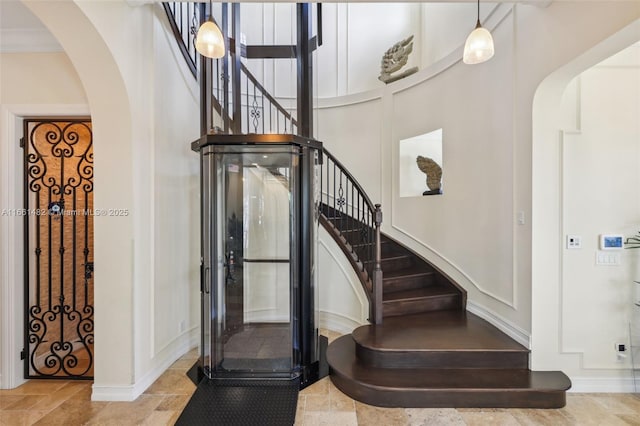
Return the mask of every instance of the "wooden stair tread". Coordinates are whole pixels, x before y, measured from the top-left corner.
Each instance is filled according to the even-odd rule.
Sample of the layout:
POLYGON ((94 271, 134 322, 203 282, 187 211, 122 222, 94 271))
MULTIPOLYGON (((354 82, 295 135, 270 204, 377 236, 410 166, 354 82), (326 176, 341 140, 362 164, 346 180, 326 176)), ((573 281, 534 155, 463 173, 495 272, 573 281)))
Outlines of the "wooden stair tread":
POLYGON ((353 330, 353 338, 359 345, 373 350, 386 351, 513 351, 529 353, 528 349, 508 337, 495 327, 475 315, 468 312, 455 310, 437 311, 385 318, 382 325, 365 325, 353 330))
POLYGON ((326 352, 331 371, 332 382, 342 391, 353 398, 369 404, 382 406, 423 407, 506 407, 559 408, 565 405, 565 391, 571 387, 570 380, 561 372, 535 372, 525 369, 429 369, 419 368, 407 369, 379 368, 367 366, 359 362, 355 354, 355 342, 349 334, 333 341, 326 352))
POLYGON ((415 289, 406 290, 384 293, 383 304, 388 303, 404 301, 412 301, 420 299, 425 299, 439 297, 447 297, 457 295, 457 292, 453 289, 447 287, 434 285, 432 286, 427 286, 415 289))

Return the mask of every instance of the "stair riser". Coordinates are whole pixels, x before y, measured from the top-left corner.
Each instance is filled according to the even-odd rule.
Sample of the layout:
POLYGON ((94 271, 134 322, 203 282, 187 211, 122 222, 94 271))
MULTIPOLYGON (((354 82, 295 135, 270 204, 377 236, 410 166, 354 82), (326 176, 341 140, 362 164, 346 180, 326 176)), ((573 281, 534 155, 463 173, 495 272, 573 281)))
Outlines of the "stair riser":
POLYGON ((383 258, 395 254, 402 253, 400 250, 391 243, 382 241, 381 244, 381 255, 383 258))
POLYGON ((418 275, 406 277, 388 278, 384 278, 384 268, 383 271, 383 293, 390 293, 400 291, 419 289, 428 286, 435 285, 434 273, 427 273, 422 275, 418 275))
POLYGON ((437 389, 383 389, 351 380, 332 370, 331 379, 335 386, 344 393, 352 398, 367 404, 382 407, 444 408, 563 408, 566 404, 566 392, 557 391, 501 389, 484 389, 480 390, 464 389, 457 390, 437 389))
POLYGON ((370 367, 387 368, 472 368, 491 369, 495 368, 528 369, 528 352, 468 351, 379 351, 366 348, 356 344, 356 356, 361 363, 370 367))
POLYGON ((383 257, 381 262, 381 266, 383 273, 386 273, 412 267, 413 265, 413 259, 407 255, 402 257, 391 257, 386 259, 383 257))
POLYGON ((460 295, 450 295, 446 296, 423 298, 412 300, 388 301, 383 301, 383 316, 393 316, 404 315, 423 312, 428 312, 440 310, 460 309, 461 301, 460 295))

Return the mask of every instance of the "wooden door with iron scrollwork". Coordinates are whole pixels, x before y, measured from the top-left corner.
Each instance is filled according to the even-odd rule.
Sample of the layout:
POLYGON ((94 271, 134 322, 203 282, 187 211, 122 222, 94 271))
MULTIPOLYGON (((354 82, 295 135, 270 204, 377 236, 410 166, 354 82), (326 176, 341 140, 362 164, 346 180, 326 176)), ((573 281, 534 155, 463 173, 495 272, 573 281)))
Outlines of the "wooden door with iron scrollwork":
POLYGON ((21 212, 25 217, 25 352, 25 378, 93 379, 94 314, 93 285, 93 156, 91 120, 84 118, 56 119, 25 119, 23 144, 24 154, 25 209, 21 212))

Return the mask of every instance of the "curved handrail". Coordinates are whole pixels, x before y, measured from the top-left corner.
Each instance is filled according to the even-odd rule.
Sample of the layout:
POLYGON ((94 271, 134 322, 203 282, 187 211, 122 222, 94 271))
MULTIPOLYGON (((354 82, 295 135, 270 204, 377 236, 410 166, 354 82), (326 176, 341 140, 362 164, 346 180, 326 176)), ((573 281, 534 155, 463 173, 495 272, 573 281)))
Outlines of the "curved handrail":
POLYGON ((382 212, 379 204, 374 205, 362 186, 340 161, 323 147, 323 157, 320 168, 320 210, 323 217, 323 225, 345 253, 356 271, 370 301, 370 321, 377 323, 382 323, 382 282, 380 228, 382 221, 382 212))
POLYGON ((203 3, 162 2, 162 4, 169 21, 170 26, 177 41, 181 52, 194 78, 197 78, 198 62, 198 56, 195 47, 195 36, 201 17, 203 3), (185 26, 189 30, 186 32, 182 31, 185 26), (186 7, 186 13, 184 13, 184 7, 186 7))

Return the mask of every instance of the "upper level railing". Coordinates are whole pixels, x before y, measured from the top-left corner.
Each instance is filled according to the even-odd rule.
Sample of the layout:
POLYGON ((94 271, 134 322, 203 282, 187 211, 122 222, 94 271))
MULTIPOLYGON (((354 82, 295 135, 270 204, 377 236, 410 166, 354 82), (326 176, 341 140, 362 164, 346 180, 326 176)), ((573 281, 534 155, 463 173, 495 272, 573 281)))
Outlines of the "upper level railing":
MULTIPOLYGON (((356 270, 370 301, 370 322, 382 323, 382 283, 380 229, 382 221, 382 212, 378 203, 374 205, 362 187, 343 165, 327 150, 323 149, 320 173, 320 210, 324 225, 348 255, 352 264, 356 270)), ((205 86, 210 94, 209 122, 229 133, 286 133, 297 134, 298 124, 296 118, 269 93, 244 64, 238 54, 241 50, 229 38, 228 30, 229 12, 227 4, 222 4, 221 30, 232 47, 224 58, 210 61, 209 77, 205 86)), ((194 46, 197 28, 208 12, 206 4, 165 2, 164 7, 181 50, 194 76, 198 77, 201 64, 194 46)), ((239 5, 235 4, 233 13, 239 13, 239 5)))
POLYGON ((195 48, 195 40, 198 28, 201 22, 204 18, 204 3, 182 2, 163 2, 164 9, 167 14, 174 35, 179 42, 178 45, 193 75, 197 78, 197 71, 199 64, 198 54, 195 48))

